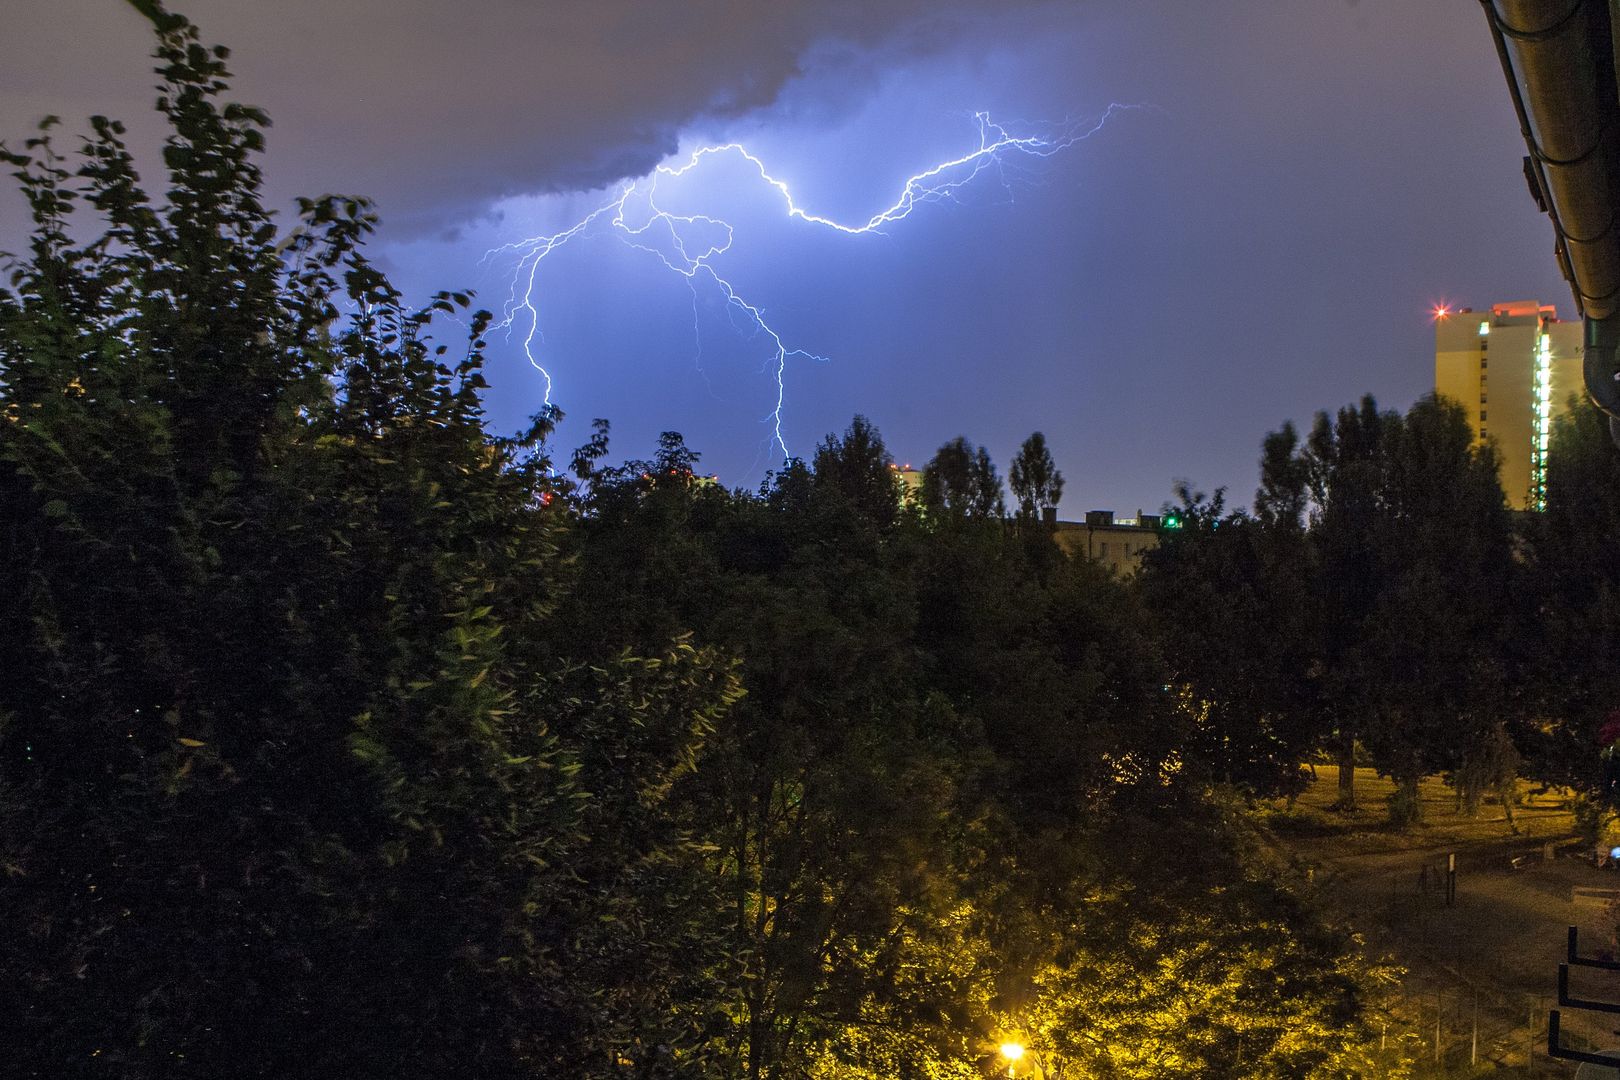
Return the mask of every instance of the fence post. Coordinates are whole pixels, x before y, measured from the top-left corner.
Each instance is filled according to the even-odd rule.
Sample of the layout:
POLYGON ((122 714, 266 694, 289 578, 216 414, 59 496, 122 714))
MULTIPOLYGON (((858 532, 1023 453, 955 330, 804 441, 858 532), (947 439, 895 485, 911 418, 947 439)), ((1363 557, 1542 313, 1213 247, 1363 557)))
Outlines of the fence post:
POLYGON ((1442 992, 1437 989, 1436 998, 1436 1015, 1434 1045, 1434 1060, 1437 1065, 1441 1061, 1442 1009, 1443 1005, 1442 992))
POLYGON ((1534 1048, 1536 1036, 1536 1008, 1532 1006, 1528 1020, 1527 1051, 1526 1071, 1528 1075, 1533 1075, 1534 1065, 1534 1048))
POLYGON ((1479 999, 1477 986, 1474 993, 1474 1000, 1470 1057, 1470 1066, 1477 1066, 1478 1060, 1479 1012, 1479 999))

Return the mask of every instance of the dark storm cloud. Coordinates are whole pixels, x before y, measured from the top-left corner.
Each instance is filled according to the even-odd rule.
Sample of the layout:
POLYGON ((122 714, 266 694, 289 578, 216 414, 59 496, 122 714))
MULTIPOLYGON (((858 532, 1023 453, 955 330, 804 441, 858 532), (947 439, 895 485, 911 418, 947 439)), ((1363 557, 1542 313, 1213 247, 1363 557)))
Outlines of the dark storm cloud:
MULTIPOLYGON (((883 66, 952 46, 1041 3, 1000 3, 992 9, 971 0, 499 0, 276 0, 177 0, 171 5, 200 24, 205 39, 233 47, 239 97, 267 108, 275 121, 272 187, 285 198, 281 176, 375 196, 393 225, 440 226, 477 212, 494 199, 515 193, 587 188, 645 172, 674 149, 682 129, 767 109, 808 65, 839 66, 839 78, 825 80, 829 102, 883 66)), ((149 97, 141 20, 116 0, 23 0, 8 6, 0 48, 0 134, 14 139, 46 111, 73 118, 99 111, 137 120, 149 97)))

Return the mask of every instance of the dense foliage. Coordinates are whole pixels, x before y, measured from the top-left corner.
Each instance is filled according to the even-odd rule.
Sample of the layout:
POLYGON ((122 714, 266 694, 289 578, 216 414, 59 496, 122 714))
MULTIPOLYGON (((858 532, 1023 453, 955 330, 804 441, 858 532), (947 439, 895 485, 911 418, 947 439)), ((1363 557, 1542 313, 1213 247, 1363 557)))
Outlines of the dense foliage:
POLYGON ((460 357, 428 346, 425 314, 410 312, 359 252, 370 216, 357 199, 306 203, 303 228, 280 240, 257 198, 262 116, 217 103, 224 51, 203 49, 183 21, 159 15, 169 197, 156 207, 141 193, 115 123, 98 120, 73 173, 42 139, 12 155, 39 227, 0 301, 5 420, 0 426, 0 502, 5 505, 0 623, 8 674, 0 688, 0 839, 5 867, 7 1059, 34 1076, 96 1066, 109 1075, 282 1075, 290 1059, 331 1075, 530 1074, 529 1062, 575 1061, 636 1039, 650 972, 680 999, 689 983, 685 908, 709 903, 690 839, 660 807, 736 688, 729 660, 675 637, 586 666, 545 650, 543 633, 564 586, 537 427, 522 439, 490 439, 480 416, 479 336, 460 357), (76 246, 68 214, 85 201, 106 219, 106 233, 76 246))
POLYGON ((1620 770, 1606 723, 1620 706, 1614 650, 1620 618, 1614 547, 1620 532, 1620 459, 1599 411, 1577 402, 1553 432, 1545 512, 1510 513, 1496 478, 1495 447, 1474 441, 1460 405, 1425 397, 1404 415, 1382 410, 1369 398, 1334 415, 1321 413, 1305 439, 1288 424, 1263 441, 1260 487, 1252 513, 1183 490, 1180 523, 1146 559, 1140 587, 1154 615, 1175 685, 1189 705, 1198 755, 1229 780, 1258 795, 1289 794, 1299 787, 1299 764, 1327 753, 1339 758, 1342 805, 1354 806, 1353 764, 1369 762, 1400 783, 1389 810, 1397 823, 1412 822, 1418 811, 1417 782, 1424 775, 1445 774, 1466 809, 1494 791, 1512 820, 1515 778, 1525 775, 1576 787, 1590 803, 1593 824, 1620 801, 1620 770))
POLYGON ((1371 397, 1332 416, 1322 412, 1304 441, 1289 424, 1264 441, 1255 511, 1226 513, 1222 502, 1186 493, 1179 516, 1185 525, 1145 560, 1144 589, 1155 601, 1179 681, 1199 717, 1211 760, 1224 763, 1230 777, 1261 793, 1288 793, 1299 783, 1298 765, 1331 745, 1338 750, 1343 802, 1353 805, 1351 781, 1358 745, 1403 788, 1391 813, 1405 821, 1417 813, 1416 786, 1420 777, 1448 770, 1463 778, 1485 775, 1469 766, 1506 723, 1515 545, 1491 447, 1475 443, 1460 406, 1429 397, 1403 415, 1379 410, 1371 397), (1220 621, 1226 633, 1208 633, 1220 621))
POLYGON ((1576 785, 1598 802, 1620 808, 1620 762, 1614 757, 1614 732, 1602 730, 1620 706, 1620 536, 1620 453, 1609 436, 1606 416, 1584 402, 1555 423, 1548 471, 1546 512, 1527 527, 1525 605, 1535 612, 1535 636, 1520 642, 1518 663, 1535 677, 1529 681, 1528 710, 1535 721, 1529 745, 1533 766, 1545 780, 1576 785))
MULTIPOLYGON (((1214 741, 1128 583, 1060 554, 1033 515, 1062 485, 1039 439, 1015 464, 1021 519, 1009 525, 990 456, 959 438, 933 460, 920 508, 904 504, 882 437, 862 419, 753 493, 723 491, 694 473, 698 455, 671 432, 652 459, 609 466, 606 424, 560 476, 550 461, 551 414, 514 439, 489 433, 480 407, 483 313, 458 352, 430 340, 431 317, 469 303, 452 293, 415 312, 363 256, 372 212, 358 198, 305 201, 300 226, 283 235, 259 200, 263 115, 223 101, 226 57, 185 21, 143 1, 158 33, 167 194, 148 199, 115 122, 97 119, 76 160, 59 157, 45 135, 6 155, 34 211, 35 235, 0 297, 0 866, 0 1050, 10 1076, 973 1077, 995 1068, 998 1043, 1023 1037, 1046 1075, 1301 1077, 1358 1071, 1375 984, 1349 941, 1288 891, 1289 869, 1261 858, 1212 786, 1305 745, 1293 734, 1214 741)), ((1244 705, 1221 703, 1227 735, 1244 705)))

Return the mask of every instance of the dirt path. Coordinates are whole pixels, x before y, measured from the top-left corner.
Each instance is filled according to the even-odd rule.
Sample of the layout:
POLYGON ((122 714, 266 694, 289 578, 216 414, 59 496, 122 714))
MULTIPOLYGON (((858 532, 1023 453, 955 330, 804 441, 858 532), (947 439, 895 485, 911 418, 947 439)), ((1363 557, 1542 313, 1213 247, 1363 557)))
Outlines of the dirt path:
MULTIPOLYGON (((1575 823, 1564 800, 1548 796, 1514 811, 1519 834, 1510 833, 1500 805, 1485 805, 1474 819, 1458 814, 1454 794, 1437 780, 1423 785, 1424 823, 1408 832, 1392 832, 1384 821, 1384 801, 1393 787, 1367 770, 1357 770, 1359 812, 1345 815, 1329 808, 1338 791, 1336 769, 1318 766, 1318 781, 1290 808, 1279 804, 1267 818, 1278 844, 1309 873, 1322 900, 1363 936, 1372 955, 1389 957, 1407 969, 1403 1000, 1392 1035, 1421 1041, 1425 1056, 1433 1052, 1438 1017, 1441 1058, 1456 1068, 1476 1057, 1518 1075, 1563 1076, 1574 1070, 1545 1056, 1545 1013, 1556 1004, 1557 965, 1564 957, 1568 925, 1580 926, 1583 954, 1616 949, 1613 899, 1620 895, 1620 872, 1596 867, 1573 841, 1575 823), (1456 898, 1446 903, 1447 857, 1456 856, 1456 898)), ((1620 1016, 1564 1011, 1565 1044, 1620 1046, 1620 1016)), ((1573 992, 1620 1002, 1620 976, 1576 968, 1573 992)))

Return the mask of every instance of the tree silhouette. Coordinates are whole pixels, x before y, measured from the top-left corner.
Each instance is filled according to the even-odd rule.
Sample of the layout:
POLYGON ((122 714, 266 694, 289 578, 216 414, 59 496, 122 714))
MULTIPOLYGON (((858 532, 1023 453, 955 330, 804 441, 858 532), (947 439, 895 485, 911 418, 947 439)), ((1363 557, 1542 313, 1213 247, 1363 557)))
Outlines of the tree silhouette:
POLYGON ((1062 474, 1057 469, 1041 432, 1035 432, 1026 439, 1012 461, 1009 472, 1009 485, 1018 504, 1018 514, 1025 519, 1036 519, 1044 508, 1056 507, 1060 501, 1064 483, 1062 474))
POLYGON ((1003 517, 1005 508, 1000 478, 986 449, 975 446, 959 435, 940 448, 924 469, 922 500, 925 510, 946 518, 986 519, 1003 517))

